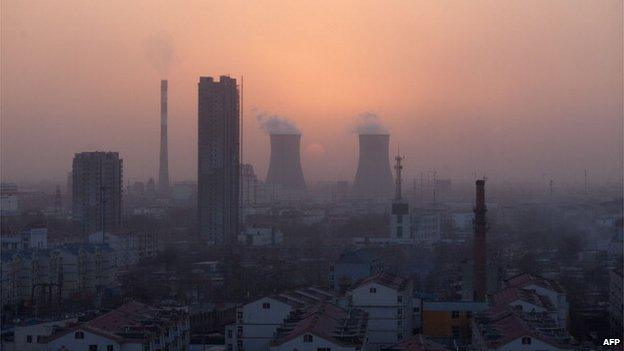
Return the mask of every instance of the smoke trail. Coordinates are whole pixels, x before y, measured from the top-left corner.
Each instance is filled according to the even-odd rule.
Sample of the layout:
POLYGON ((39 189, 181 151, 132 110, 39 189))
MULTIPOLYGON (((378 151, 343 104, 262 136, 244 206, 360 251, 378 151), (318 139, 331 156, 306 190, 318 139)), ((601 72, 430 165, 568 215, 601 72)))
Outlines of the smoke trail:
POLYGON ((286 118, 275 115, 271 115, 264 112, 256 113, 256 118, 260 125, 260 128, 268 134, 301 134, 299 129, 294 122, 291 121, 286 118))
POLYGON ((145 55, 148 61, 161 76, 161 78, 166 78, 173 59, 174 52, 173 39, 168 33, 155 33, 144 40, 144 47, 145 55))
POLYGON ((378 115, 374 113, 370 112, 364 112, 355 117, 355 125, 352 130, 353 133, 360 134, 388 134, 388 130, 384 127, 378 115))

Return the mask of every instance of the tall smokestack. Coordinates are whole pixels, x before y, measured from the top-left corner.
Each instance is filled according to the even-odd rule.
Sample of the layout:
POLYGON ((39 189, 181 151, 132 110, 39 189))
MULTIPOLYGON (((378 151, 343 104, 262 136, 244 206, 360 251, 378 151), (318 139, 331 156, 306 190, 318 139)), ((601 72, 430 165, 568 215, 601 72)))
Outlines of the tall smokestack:
POLYGON ((266 183, 273 185, 279 186, 287 190, 305 190, 306 186, 300 160, 300 144, 301 134, 279 134, 270 134, 271 154, 269 167, 266 179, 266 183))
POLYGON ((486 211, 487 211, 485 203, 485 179, 476 180, 476 203, 474 211, 475 215, 474 234, 474 301, 484 302, 485 300, 487 281, 486 260, 486 211))
POLYGON ((168 137, 167 133, 168 113, 168 80, 161 80, 161 133, 160 148, 159 171, 158 187, 161 194, 168 194, 169 190, 168 152, 168 137))
POLYGON ((353 186, 353 193, 356 198, 391 198, 393 191, 393 178, 390 167, 389 154, 389 134, 359 134, 359 156, 358 167, 353 186))

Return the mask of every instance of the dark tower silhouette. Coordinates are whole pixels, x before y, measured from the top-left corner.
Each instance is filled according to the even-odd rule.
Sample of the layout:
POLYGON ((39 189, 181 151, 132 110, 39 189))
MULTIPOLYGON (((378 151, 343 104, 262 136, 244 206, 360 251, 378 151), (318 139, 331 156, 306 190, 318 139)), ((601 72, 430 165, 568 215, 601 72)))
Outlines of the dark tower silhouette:
POLYGON ((123 170, 123 162, 117 152, 84 152, 75 154, 72 167, 72 193, 73 215, 74 219, 79 222, 86 235, 99 231, 114 229, 121 226, 123 170))
POLYGON ((239 107, 239 93, 236 80, 226 76, 221 76, 218 81, 214 81, 212 77, 200 77, 198 88, 198 228, 200 237, 203 242, 210 245, 235 244, 239 231, 240 152, 239 107))
POLYGON ((390 168, 389 153, 389 143, 390 135, 386 134, 359 134, 359 156, 358 167, 353 186, 353 195, 357 198, 391 198, 394 189, 392 172, 390 168))
POLYGON ((266 179, 266 183, 272 185, 279 186, 287 190, 305 190, 306 186, 300 160, 300 144, 301 134, 270 134, 271 154, 269 167, 266 179))
POLYGON ((161 131, 160 148, 159 171, 158 187, 161 194, 168 194, 169 190, 168 151, 168 135, 167 131, 168 117, 168 80, 161 80, 161 131))
POLYGON ((486 211, 487 211, 485 203, 485 179, 476 180, 476 202, 474 210, 475 215, 474 230, 474 301, 485 301, 485 298, 487 286, 487 276, 486 267, 487 263, 486 252, 486 211))

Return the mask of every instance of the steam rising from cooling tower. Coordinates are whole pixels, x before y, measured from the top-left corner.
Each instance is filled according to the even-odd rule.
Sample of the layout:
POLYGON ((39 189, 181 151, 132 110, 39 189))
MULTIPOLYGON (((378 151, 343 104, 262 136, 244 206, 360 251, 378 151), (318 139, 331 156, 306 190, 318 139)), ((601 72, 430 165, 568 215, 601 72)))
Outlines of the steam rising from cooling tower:
POLYGON ((356 117, 356 124, 354 128, 353 127, 353 132, 357 134, 389 134, 387 129, 383 125, 380 120, 379 116, 374 113, 370 112, 364 112, 356 117))
POLYGON ((285 118, 277 116, 264 114, 260 114, 256 117, 262 129, 270 135, 271 153, 269 167, 266 179, 267 184, 275 185, 287 190, 305 190, 306 186, 300 160, 300 147, 301 133, 294 123, 285 118))
POLYGON ((256 117, 260 124, 260 128, 270 135, 275 134, 302 134, 298 128, 295 123, 283 117, 275 115, 270 115, 266 113, 259 113, 256 117))
POLYGON ((389 157, 389 144, 390 136, 387 131, 382 125, 378 116, 372 113, 365 113, 357 116, 357 125, 353 131, 359 134, 359 156, 357 172, 355 178, 353 188, 353 195, 357 198, 387 198, 391 197, 394 189, 389 157))

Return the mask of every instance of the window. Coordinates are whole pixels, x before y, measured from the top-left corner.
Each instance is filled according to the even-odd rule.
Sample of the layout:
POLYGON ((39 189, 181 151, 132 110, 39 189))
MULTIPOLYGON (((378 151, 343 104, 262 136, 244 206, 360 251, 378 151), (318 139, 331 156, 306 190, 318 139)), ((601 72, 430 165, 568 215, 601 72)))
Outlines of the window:
POLYGON ((454 319, 458 319, 460 316, 460 312, 458 311, 452 311, 452 318, 454 319))
POLYGON ((243 313, 244 312, 241 311, 237 312, 237 317, 238 319, 242 319, 243 317, 243 313))
POLYGON ((89 345, 89 351, 97 351, 98 349, 98 345, 89 345))
POLYGON ((313 341, 313 336, 310 334, 305 334, 303 337, 303 341, 306 343, 312 343, 313 341))
POLYGON ((403 338, 403 334, 402 333, 398 333, 397 335, 397 339, 400 340, 404 339, 403 338))
POLYGON ((107 345, 107 351, 114 351, 114 346, 112 345, 107 345))
POLYGON ((528 337, 524 336, 526 337, 522 337, 522 344, 525 345, 530 345, 532 341, 531 338, 532 337, 528 337))
POLYGON ((452 335, 454 339, 459 339, 460 337, 460 328, 457 326, 453 326, 452 329, 452 335))
POLYGON ((331 351, 331 348, 317 348, 317 351, 331 351))
POLYGON ((26 338, 26 342, 28 343, 32 343, 33 339, 32 335, 27 335, 26 338))
POLYGON ((265 309, 270 309, 270 303, 266 302, 262 304, 262 308, 265 309))
POLYGON ((402 308, 398 308, 397 310, 398 316, 402 316, 403 314, 403 310, 402 308))
POLYGON ((232 344, 228 344, 227 346, 227 350, 229 351, 233 351, 233 346, 232 344))
POLYGON ((84 339, 84 333, 81 331, 76 331, 74 335, 75 337, 75 339, 84 339))
POLYGON ((376 288, 375 287, 371 287, 369 290, 370 293, 373 294, 371 293, 376 293, 376 288))
POLYGON ((472 318, 472 312, 470 311, 466 311, 466 316, 468 319, 472 318))
POLYGON ((398 303, 402 303, 403 301, 403 297, 402 295, 398 295, 397 297, 397 301, 398 303))
POLYGON ((40 335, 38 335, 36 339, 37 341, 37 343, 45 343, 44 340, 44 336, 40 335))
POLYGON ((227 332, 227 336, 228 338, 232 338, 233 336, 233 332, 232 330, 228 330, 227 332))

